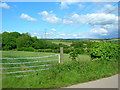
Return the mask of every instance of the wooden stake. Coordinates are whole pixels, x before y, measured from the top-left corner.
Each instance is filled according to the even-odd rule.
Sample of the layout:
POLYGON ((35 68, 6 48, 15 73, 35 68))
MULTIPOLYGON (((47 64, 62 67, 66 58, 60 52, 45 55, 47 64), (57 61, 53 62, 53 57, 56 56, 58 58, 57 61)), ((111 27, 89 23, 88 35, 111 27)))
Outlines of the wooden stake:
POLYGON ((60 47, 60 63, 63 64, 64 62, 63 50, 63 47, 60 47))

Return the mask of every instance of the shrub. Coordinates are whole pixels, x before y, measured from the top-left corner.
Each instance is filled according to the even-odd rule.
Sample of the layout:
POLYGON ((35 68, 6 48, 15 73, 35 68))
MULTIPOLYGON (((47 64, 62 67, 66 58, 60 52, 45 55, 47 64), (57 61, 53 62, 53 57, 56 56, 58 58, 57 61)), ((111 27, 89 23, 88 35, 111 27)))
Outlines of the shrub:
POLYGON ((95 44, 90 53, 91 57, 95 59, 95 58, 99 58, 97 59, 107 62, 105 61, 109 61, 113 58, 117 58, 118 56, 118 45, 117 44, 105 43, 98 43, 96 44, 95 44))
POLYGON ((71 54, 69 54, 71 59, 74 61, 76 61, 76 57, 77 58, 79 53, 79 49, 73 49, 75 50, 69 53, 71 54))
POLYGON ((67 54, 71 52, 72 51, 74 51, 74 48, 64 48, 64 53, 68 53, 67 54))
POLYGON ((53 49, 52 52, 55 53, 59 53, 61 51, 58 49, 53 49))
POLYGON ((31 47, 20 47, 22 48, 17 48, 18 51, 35 51, 35 49, 31 47))
MULTIPOLYGON (((48 52, 59 53, 60 51, 60 49, 38 49, 35 51, 40 52, 48 52)), ((74 50, 73 48, 64 48, 64 53, 68 53, 67 54, 74 50)))

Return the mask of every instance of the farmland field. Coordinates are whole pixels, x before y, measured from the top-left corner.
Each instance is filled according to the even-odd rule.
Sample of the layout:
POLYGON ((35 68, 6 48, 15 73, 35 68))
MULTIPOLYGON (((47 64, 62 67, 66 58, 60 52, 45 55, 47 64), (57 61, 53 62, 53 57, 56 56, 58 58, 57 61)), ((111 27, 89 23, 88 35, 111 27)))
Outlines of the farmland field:
POLYGON ((67 42, 63 40, 62 41, 58 40, 51 40, 52 43, 59 44, 63 44, 69 46, 73 43, 71 41, 67 41, 67 42))
MULTIPOLYGON (((0 53, 1 55, 2 53, 2 58, 12 58, 25 57, 40 57, 52 55, 58 54, 60 53, 53 53, 39 52, 34 52, 20 51, 3 51, 1 52, 0 53)), ((78 59, 83 60, 83 61, 86 60, 90 60, 90 56, 88 55, 79 55, 78 59)), ((69 54, 64 54, 64 57, 65 61, 69 61, 72 59, 69 58, 69 54)))
MULTIPOLYGON (((44 69, 49 68, 49 66, 45 67, 47 66, 42 66, 43 65, 50 65, 58 63, 58 60, 55 59, 58 59, 58 56, 55 56, 51 57, 42 58, 32 59, 6 59, 2 60, 2 63, 19 63, 17 64, 6 64, 1 66, 4 68, 16 67, 20 67, 22 68, 8 69, 3 70, 3 73, 12 72, 19 71, 23 71, 23 69, 28 70, 33 70, 44 69), (56 61, 40 62, 36 62, 38 61, 45 61, 48 60, 54 60, 56 61), (18 64, 20 63, 24 63, 26 64, 18 64), (30 62, 32 63, 28 63, 26 62, 30 62), (36 63, 33 63, 31 62, 35 62, 36 63), (25 68, 28 67, 30 68, 25 68), (41 68, 40 66, 41 65, 41 68)), ((3 51, 2 56, 2 58, 20 58, 31 57, 29 58, 34 57, 42 57, 51 55, 55 55, 52 53, 43 53, 31 52, 17 51, 3 51)), ((16 74, 12 73, 14 74, 10 74, 7 76, 12 76, 21 75, 21 73, 14 73, 16 74)), ((22 75, 26 75, 26 71, 25 73, 22 73, 22 75)), ((32 72, 28 73, 31 74, 32 74, 32 72)))
MULTIPOLYGON (((44 69, 48 67, 31 67, 32 66, 47 65, 58 64, 58 60, 55 59, 58 59, 58 56, 53 56, 51 57, 44 58, 34 59, 16 59, 10 60, 12 59, 6 59, 2 60, 2 63, 19 63, 24 62, 22 63, 27 62, 42 61, 51 60, 56 60, 54 61, 46 62, 34 63, 20 64, 16 64, 10 65, 12 64, 3 65, 3 68, 18 67, 30 67, 32 68, 28 68, 27 70, 31 70, 44 69)), ((2 54, 2 58, 21 58, 25 57, 23 58, 28 57, 42 57, 51 55, 55 55, 57 53, 49 53, 37 52, 33 52, 17 51, 3 51, 2 54)), ((85 61, 89 61, 90 59, 91 58, 87 55, 79 55, 78 60, 85 61)), ((19 68, 14 68, 16 69, 7 69, 3 70, 4 73, 9 72, 17 71, 21 71, 23 69, 19 68)), ((70 59, 68 54, 65 54, 64 57, 64 62, 67 62, 72 60, 70 59)), ((22 75, 18 73, 16 74, 8 74, 12 76, 18 75, 22 75)))

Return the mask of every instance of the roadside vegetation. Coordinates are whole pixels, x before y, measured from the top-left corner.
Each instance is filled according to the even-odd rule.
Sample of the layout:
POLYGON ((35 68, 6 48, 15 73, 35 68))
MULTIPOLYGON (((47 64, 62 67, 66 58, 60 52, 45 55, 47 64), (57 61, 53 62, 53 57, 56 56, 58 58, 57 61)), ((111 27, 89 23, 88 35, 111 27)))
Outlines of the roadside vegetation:
MULTIPOLYGON (((118 63, 120 59, 119 52, 120 49, 119 40, 100 39, 99 41, 98 39, 92 40, 53 40, 37 39, 37 37, 32 37, 27 33, 25 33, 21 34, 17 32, 13 32, 9 33, 7 32, 3 32, 2 35, 2 45, 3 49, 0 53, 2 53, 2 57, 7 58, 30 57, 39 57, 57 54, 59 53, 59 48, 62 47, 64 48, 64 63, 62 64, 57 63, 59 62, 51 62, 55 64, 55 65, 48 67, 50 68, 49 70, 41 71, 36 71, 28 73, 27 74, 31 76, 23 77, 8 77, 8 75, 3 75, 3 88, 58 88, 80 83, 86 82, 102 78, 114 75, 118 73, 118 63)), ((14 62, 22 62, 22 60, 2 60, 3 63, 14 62)), ((54 59, 59 57, 53 57, 45 59, 54 59)), ((31 68, 32 70, 39 69, 41 69, 38 67, 36 68, 31 68)), ((3 67, 8 67, 7 65, 3 65, 3 67)), ((33 65, 39 65, 39 63, 35 64, 33 65)), ((10 72, 10 70, 6 71, 4 72, 10 72)), ((38 59, 41 60, 45 60, 43 59, 38 59)), ((34 58, 33 60, 30 61, 34 61, 34 58)), ((48 64, 50 63, 45 63, 48 64)))
MULTIPOLYGON (((37 71, 30 73, 26 73, 31 76, 23 77, 8 77, 3 75, 3 83, 2 81, 3 88, 57 88, 69 86, 74 84, 86 82, 95 80, 106 77, 114 75, 118 73, 118 63, 116 61, 112 61, 108 63, 104 64, 102 62, 96 61, 91 61, 89 56, 85 55, 80 55, 77 59, 77 61, 73 61, 70 59, 63 64, 57 64, 53 66, 51 66, 49 70, 43 71, 37 71), (81 56, 83 59, 80 60, 81 56)), ((66 58, 68 59, 68 57, 66 54, 65 57, 66 58)))

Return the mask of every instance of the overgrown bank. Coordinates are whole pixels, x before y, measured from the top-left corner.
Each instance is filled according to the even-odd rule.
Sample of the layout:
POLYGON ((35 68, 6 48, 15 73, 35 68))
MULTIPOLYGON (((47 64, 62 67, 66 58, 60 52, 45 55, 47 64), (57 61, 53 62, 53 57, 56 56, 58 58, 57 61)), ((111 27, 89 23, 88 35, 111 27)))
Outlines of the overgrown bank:
POLYGON ((85 61, 73 62, 73 61, 63 64, 59 64, 55 66, 51 67, 51 69, 46 71, 34 72, 32 76, 24 77, 3 77, 3 88, 56 88, 68 86, 73 84, 85 82, 95 80, 101 78, 110 76, 118 73, 118 63, 115 59, 114 61, 111 61, 108 63, 107 64, 94 61, 84 62, 85 61))

